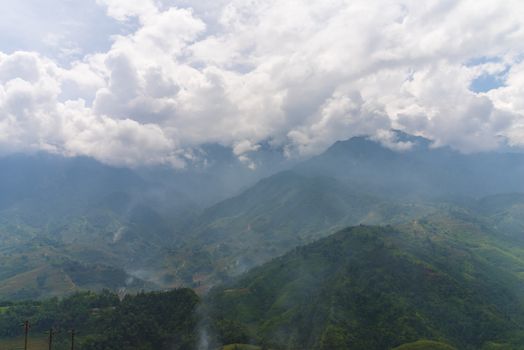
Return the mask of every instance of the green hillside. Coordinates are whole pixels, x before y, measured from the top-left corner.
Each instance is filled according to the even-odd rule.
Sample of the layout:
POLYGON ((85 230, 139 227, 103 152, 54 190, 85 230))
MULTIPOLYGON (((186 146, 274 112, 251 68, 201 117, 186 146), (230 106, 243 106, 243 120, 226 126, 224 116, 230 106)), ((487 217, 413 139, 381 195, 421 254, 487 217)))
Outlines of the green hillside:
POLYGON ((257 339, 256 343, 283 349, 387 349, 424 339, 442 341, 461 349, 479 349, 492 343, 522 346, 522 327, 524 319, 524 281, 519 273, 524 261, 501 245, 491 246, 492 234, 481 231, 478 225, 447 217, 434 217, 432 221, 414 222, 408 225, 380 227, 359 226, 343 230, 329 237, 291 252, 249 272, 233 284, 214 290, 210 297, 211 311, 224 341, 238 341, 228 338, 231 328, 243 330, 245 339, 257 339), (505 264, 511 264, 515 268, 507 270, 505 264))
POLYGON ((281 173, 263 180, 239 195, 209 208, 195 220, 195 225, 191 228, 183 245, 172 250, 171 255, 167 257, 167 264, 176 268, 177 277, 186 283, 192 283, 195 276, 203 275, 204 283, 210 284, 222 281, 221 276, 234 276, 284 253, 295 247, 309 243, 349 225, 366 224, 401 223, 437 210, 435 205, 420 201, 395 201, 365 194, 332 178, 303 176, 291 171, 281 173))
POLYGON ((478 200, 466 197, 412 198, 381 197, 362 192, 359 188, 330 177, 308 176, 289 171, 277 174, 261 181, 241 194, 205 210, 188 229, 184 236, 183 243, 174 244, 168 254, 164 256, 163 266, 175 281, 205 290, 208 286, 219 283, 283 254, 292 249, 333 233, 344 227, 361 224, 371 225, 400 224, 435 216, 433 224, 438 224, 444 230, 452 230, 457 223, 476 225, 473 230, 490 231, 493 239, 486 241, 483 249, 497 255, 496 247, 501 244, 518 256, 523 252, 514 248, 513 240, 521 241, 524 228, 524 202, 520 193, 490 196, 478 200), (450 218, 453 222, 452 227, 446 226, 450 218))
POLYGON ((524 241, 524 235, 522 234, 524 231, 524 194, 520 193, 509 193, 485 197, 479 200, 475 207, 476 211, 487 218, 492 224, 493 228, 503 233, 512 239, 520 241, 524 241))
POLYGON ((138 280, 162 282, 162 278, 148 271, 162 271, 160 264, 166 245, 175 243, 181 228, 195 208, 190 199, 170 187, 144 180, 137 172, 130 169, 110 167, 87 158, 67 158, 41 154, 31 155, 16 155, 0 158, 0 299, 41 298, 67 294, 77 290, 109 288, 115 291, 124 288, 137 290, 151 288, 138 280))
POLYGON ((75 254, 68 251, 68 247, 53 241, 35 238, 20 245, 3 247, 0 250, 0 300, 16 300, 39 299, 67 295, 82 290, 101 290, 107 288, 116 291, 136 292, 142 290, 150 290, 156 287, 153 283, 146 282, 130 275, 122 269, 107 264, 108 259, 100 259, 98 263, 94 260, 90 263, 83 262, 74 258, 75 254))

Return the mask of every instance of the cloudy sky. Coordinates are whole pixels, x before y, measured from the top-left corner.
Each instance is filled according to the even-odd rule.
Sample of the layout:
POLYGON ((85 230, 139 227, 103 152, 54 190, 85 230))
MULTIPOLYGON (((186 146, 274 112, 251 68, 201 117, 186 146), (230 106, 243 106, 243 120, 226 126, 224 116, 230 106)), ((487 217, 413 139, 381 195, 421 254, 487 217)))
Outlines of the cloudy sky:
POLYGON ((337 140, 367 133, 391 147, 402 148, 387 130, 396 129, 433 139, 436 146, 447 145, 468 153, 524 145, 524 2, 517 0, 324 0, 320 1, 290 0, 21 0, 0 2, 0 153, 44 151, 72 156, 83 154, 114 165, 170 164, 183 167, 187 154, 204 143, 218 143, 232 148, 240 158, 256 150, 262 141, 286 150, 289 157, 306 156, 320 152, 337 140))

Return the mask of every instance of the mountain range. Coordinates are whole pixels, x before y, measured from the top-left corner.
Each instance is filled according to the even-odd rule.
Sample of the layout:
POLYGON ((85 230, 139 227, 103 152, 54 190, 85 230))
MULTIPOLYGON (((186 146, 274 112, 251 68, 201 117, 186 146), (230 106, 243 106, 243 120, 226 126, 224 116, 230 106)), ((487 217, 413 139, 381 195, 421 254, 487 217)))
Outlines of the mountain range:
POLYGON ((1 282, 10 288, 0 288, 0 297, 9 298, 25 296, 42 297, 61 294, 90 287, 135 288, 125 282, 133 281, 139 289, 191 286, 202 292, 299 246, 310 243, 348 226, 363 224, 368 225, 405 224, 428 216, 458 208, 492 218, 488 225, 496 225, 506 235, 516 238, 524 224, 521 194, 524 190, 524 155, 517 153, 495 153, 463 154, 448 148, 435 148, 429 140, 397 132, 396 139, 410 146, 402 151, 396 151, 364 136, 337 142, 320 155, 301 162, 286 160, 281 151, 266 145, 249 156, 257 167, 250 169, 225 147, 211 145, 199 151, 200 162, 182 171, 159 167, 132 169, 111 167, 87 158, 67 158, 44 154, 8 156, 0 159, 0 200, 1 282), (99 277, 79 283, 67 267, 69 263, 88 271, 111 271, 123 277, 113 279, 112 284, 98 283, 99 277), (37 288, 36 278, 41 281, 57 279, 65 281, 60 288, 37 288))

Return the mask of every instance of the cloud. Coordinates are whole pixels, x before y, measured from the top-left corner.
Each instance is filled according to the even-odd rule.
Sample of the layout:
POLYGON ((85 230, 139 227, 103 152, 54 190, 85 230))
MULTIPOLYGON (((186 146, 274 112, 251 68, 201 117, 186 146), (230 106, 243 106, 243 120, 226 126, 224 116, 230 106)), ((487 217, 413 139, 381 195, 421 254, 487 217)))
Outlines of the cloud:
POLYGON ((495 149, 505 143, 522 146, 524 142, 524 66, 521 60, 524 49, 524 5, 517 1, 417 1, 413 0, 365 1, 332 0, 319 2, 301 0, 279 1, 237 0, 193 3, 180 0, 148 1, 96 0, 106 13, 124 26, 137 20, 136 30, 114 36, 110 48, 64 64, 42 54, 23 52, 0 54, 0 144, 3 152, 42 150, 69 155, 89 155, 107 163, 128 166, 161 163, 183 166, 186 153, 201 145, 214 142, 231 147, 243 162, 251 166, 248 153, 256 151, 259 144, 266 141, 284 148, 289 156, 303 156, 318 153, 335 141, 367 133, 392 148, 402 150, 410 146, 396 141, 388 131, 393 128, 430 138, 437 146, 448 145, 467 153, 495 149), (471 91, 472 82, 486 75, 497 76, 499 84, 482 92, 471 91))
POLYGON ((126 21, 133 17, 137 17, 141 19, 145 19, 153 17, 158 13, 158 8, 153 0, 96 0, 97 4, 101 5, 106 7, 108 16, 112 17, 120 21, 126 21))

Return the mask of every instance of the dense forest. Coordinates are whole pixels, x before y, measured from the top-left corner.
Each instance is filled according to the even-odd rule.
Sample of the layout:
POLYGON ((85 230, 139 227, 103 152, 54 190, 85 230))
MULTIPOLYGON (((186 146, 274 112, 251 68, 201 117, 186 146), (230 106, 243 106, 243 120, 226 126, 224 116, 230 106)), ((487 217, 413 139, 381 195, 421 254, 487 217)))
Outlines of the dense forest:
POLYGON ((251 271, 233 283, 211 291, 209 306, 224 343, 256 339, 257 343, 280 349, 388 349, 425 339, 441 341, 459 349, 513 349, 521 347, 524 341, 524 284, 521 277, 524 261, 508 252, 508 246, 494 243, 489 233, 484 232, 477 226, 453 217, 437 217, 430 221, 414 222, 408 225, 379 227, 361 226, 346 229, 310 245, 298 248, 287 254, 251 271))
POLYGON ((200 298, 190 289, 178 289, 167 292, 139 293, 135 295, 128 295, 121 299, 115 294, 105 290, 99 293, 85 292, 77 293, 62 299, 55 298, 47 300, 9 303, 5 301, 0 308, 0 338, 6 339, 20 337, 23 333, 23 322, 29 321, 30 329, 29 334, 31 338, 47 337, 51 329, 55 332, 53 349, 70 349, 70 331, 75 330, 77 348, 87 350, 134 349, 147 350, 170 349, 190 349, 195 347, 197 341, 195 332, 197 323, 196 310, 200 298))

